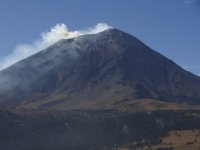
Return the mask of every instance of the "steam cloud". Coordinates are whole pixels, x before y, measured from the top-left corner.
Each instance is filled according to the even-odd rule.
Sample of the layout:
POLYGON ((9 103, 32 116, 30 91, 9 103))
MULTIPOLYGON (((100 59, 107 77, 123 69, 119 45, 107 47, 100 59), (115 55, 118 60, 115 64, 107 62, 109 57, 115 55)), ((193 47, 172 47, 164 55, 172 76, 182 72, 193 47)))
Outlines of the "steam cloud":
POLYGON ((44 33, 44 32, 40 34, 40 38, 31 44, 21 44, 16 46, 12 52, 12 53, 6 56, 1 60, 0 61, 0 70, 2 70, 15 63, 21 60, 38 52, 57 42, 62 39, 67 39, 76 37, 81 35, 88 34, 95 34, 103 31, 112 27, 104 23, 99 23, 94 27, 92 27, 85 30, 73 31, 69 31, 66 25, 64 24, 58 24, 53 27, 49 32, 44 33))

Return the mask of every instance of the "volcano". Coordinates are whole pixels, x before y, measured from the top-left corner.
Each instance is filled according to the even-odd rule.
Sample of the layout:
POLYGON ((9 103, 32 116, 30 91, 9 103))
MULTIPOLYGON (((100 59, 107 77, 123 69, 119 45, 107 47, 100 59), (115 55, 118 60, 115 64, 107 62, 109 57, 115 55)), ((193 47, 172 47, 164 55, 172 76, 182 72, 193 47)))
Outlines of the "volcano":
POLYGON ((97 34, 85 35, 70 39, 62 40, 47 48, 11 66, 0 72, 0 107, 17 107, 40 108, 63 109, 112 109, 122 107, 126 104, 130 104, 136 100, 145 99, 151 99, 165 102, 193 104, 200 104, 200 78, 183 69, 172 61, 150 48, 136 38, 117 29, 109 29, 97 34))

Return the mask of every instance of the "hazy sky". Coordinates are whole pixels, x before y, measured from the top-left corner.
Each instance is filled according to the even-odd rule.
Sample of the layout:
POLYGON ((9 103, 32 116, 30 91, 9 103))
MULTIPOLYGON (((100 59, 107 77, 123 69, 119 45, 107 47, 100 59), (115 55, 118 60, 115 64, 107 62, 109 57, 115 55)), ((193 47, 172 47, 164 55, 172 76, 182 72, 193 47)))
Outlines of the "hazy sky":
POLYGON ((85 29, 94 25, 100 22, 106 23, 114 27, 129 33, 135 36, 155 50, 163 54, 177 63, 196 74, 200 74, 200 0, 0 0, 0 59, 1 59, 10 54, 17 45, 25 43, 31 43, 40 37, 40 33, 49 31, 52 27, 58 23, 65 23, 70 30, 76 30, 85 29))

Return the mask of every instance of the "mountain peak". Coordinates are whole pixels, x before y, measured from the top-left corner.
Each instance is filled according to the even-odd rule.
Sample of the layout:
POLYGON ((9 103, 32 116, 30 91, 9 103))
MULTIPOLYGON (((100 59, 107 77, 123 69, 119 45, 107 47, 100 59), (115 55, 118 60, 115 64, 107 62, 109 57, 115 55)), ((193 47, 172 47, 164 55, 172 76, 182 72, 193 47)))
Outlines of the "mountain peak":
POLYGON ((47 108, 68 109, 95 108, 93 107, 120 109, 133 102, 138 99, 149 98, 167 102, 200 104, 200 79, 194 75, 185 71, 173 62, 160 54, 154 51, 136 38, 120 30, 113 28, 96 34, 86 35, 71 39, 63 40, 40 52, 26 59, 21 61, 6 69, 0 72, 0 107, 7 107, 11 106, 20 107, 36 107, 47 108), (118 103, 121 105, 116 105, 118 103))
POLYGON ((99 33, 96 34, 99 35, 106 37, 106 36, 110 37, 119 38, 130 37, 130 35, 133 39, 133 36, 116 28, 110 28, 112 29, 108 29, 103 31, 99 33))
MULTIPOLYGON (((118 34, 121 34, 126 32, 124 32, 116 28, 110 28, 110 29, 105 30, 99 33, 109 33, 109 34, 115 34, 118 33, 118 34)), ((126 34, 128 34, 126 33, 126 34)), ((97 33, 98 34, 98 33, 97 33)))

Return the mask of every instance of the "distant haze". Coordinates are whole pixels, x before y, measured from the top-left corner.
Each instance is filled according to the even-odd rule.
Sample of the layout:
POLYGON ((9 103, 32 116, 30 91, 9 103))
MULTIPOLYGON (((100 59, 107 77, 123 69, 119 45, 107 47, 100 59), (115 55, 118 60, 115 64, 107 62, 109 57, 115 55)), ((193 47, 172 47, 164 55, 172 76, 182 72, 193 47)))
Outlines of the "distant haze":
POLYGON ((62 39, 67 39, 76 37, 81 35, 88 34, 95 34, 103 31, 112 27, 108 25, 105 23, 98 23, 93 27, 89 27, 88 29, 82 30, 73 31, 69 31, 66 25, 62 23, 61 24, 57 24, 53 27, 51 28, 49 32, 43 32, 40 34, 40 38, 32 43, 33 44, 21 44, 17 45, 11 53, 0 60, 0 70, 2 70, 15 63, 29 56, 30 56, 55 43, 62 39))

